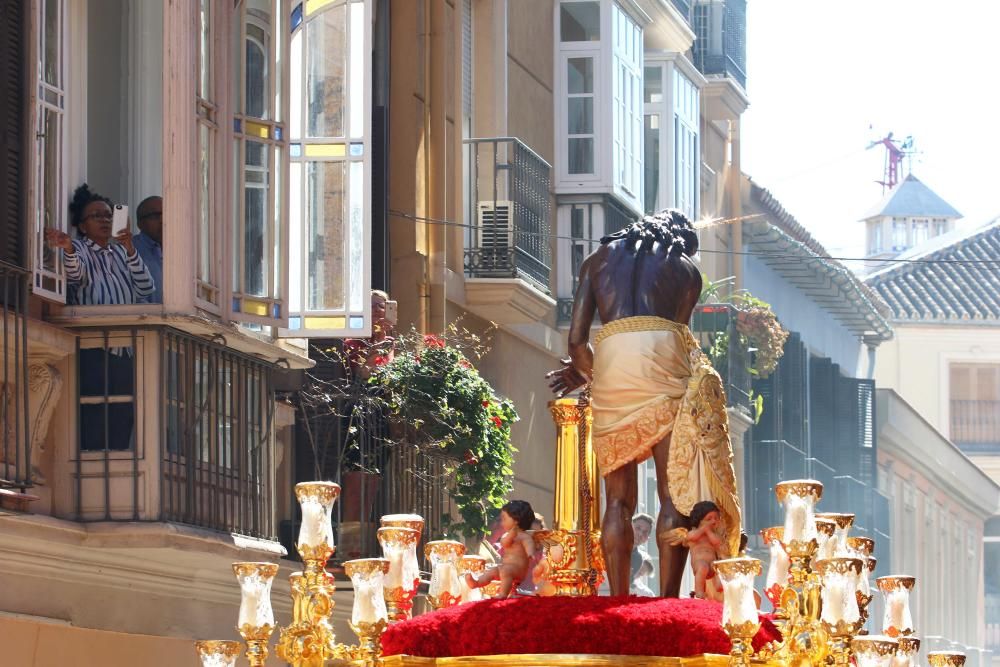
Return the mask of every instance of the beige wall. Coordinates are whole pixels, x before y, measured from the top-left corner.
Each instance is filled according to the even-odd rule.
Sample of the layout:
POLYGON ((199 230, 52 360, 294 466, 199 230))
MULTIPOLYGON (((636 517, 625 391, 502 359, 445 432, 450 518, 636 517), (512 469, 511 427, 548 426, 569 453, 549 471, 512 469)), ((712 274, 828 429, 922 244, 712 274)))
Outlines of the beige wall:
POLYGON ((924 325, 894 322, 895 337, 880 346, 876 359, 875 376, 878 386, 893 389, 925 419, 945 436, 949 435, 949 411, 948 402, 949 364, 955 362, 1000 363, 1000 328, 982 325, 924 325))

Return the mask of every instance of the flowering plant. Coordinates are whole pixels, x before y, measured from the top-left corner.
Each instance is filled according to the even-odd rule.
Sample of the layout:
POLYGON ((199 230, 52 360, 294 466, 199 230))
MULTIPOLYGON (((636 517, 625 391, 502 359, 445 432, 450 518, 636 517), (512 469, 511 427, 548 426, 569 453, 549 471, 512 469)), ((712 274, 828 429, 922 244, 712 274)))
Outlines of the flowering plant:
POLYGON ((469 359, 479 359, 486 351, 479 337, 452 325, 446 337, 412 333, 397 339, 395 357, 376 366, 368 382, 378 390, 389 412, 406 426, 407 439, 430 455, 444 457, 452 480, 452 496, 462 520, 450 527, 468 536, 478 536, 486 533, 490 516, 503 504, 512 488, 513 447, 510 442, 511 424, 519 419, 511 401, 498 396, 469 359))
POLYGON ((781 325, 769 304, 747 293, 734 295, 733 300, 739 311, 736 320, 736 331, 746 339, 751 346, 756 348, 753 370, 759 377, 765 378, 776 369, 784 351, 783 347, 789 334, 781 325))

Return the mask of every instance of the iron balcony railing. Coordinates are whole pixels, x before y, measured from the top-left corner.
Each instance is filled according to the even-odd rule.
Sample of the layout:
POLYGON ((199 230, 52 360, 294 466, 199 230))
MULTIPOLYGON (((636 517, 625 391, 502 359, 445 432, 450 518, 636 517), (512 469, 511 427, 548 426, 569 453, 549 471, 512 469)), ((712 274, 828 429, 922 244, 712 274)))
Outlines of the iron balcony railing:
POLYGON ((1000 451, 1000 401, 984 400, 950 400, 950 430, 951 440, 967 451, 1000 451))
POLYGON ((32 451, 30 438, 28 404, 29 378, 27 347, 27 313, 29 272, 5 262, 0 262, 0 298, 2 310, 3 364, 0 392, 0 413, 3 426, 0 447, 0 488, 16 489, 23 491, 32 486, 32 451))
POLYGON ((466 244, 464 262, 466 275, 473 278, 520 278, 529 281, 545 293, 549 293, 551 264, 550 231, 551 206, 550 193, 551 165, 517 138, 465 139, 467 179, 466 244))
POLYGON ((805 452, 783 440, 752 440, 746 449, 746 463, 749 513, 747 519, 748 533, 755 533, 764 528, 781 524, 783 520, 783 511, 778 504, 774 494, 774 485, 783 480, 805 478, 806 458, 805 452))
POLYGON ((722 75, 732 77, 744 88, 746 87, 746 0, 725 0, 722 4, 697 0, 694 10, 694 27, 697 37, 694 46, 694 58, 696 67, 705 75, 722 75))
POLYGON ((208 340, 165 327, 133 328, 123 330, 87 331, 78 342, 77 424, 78 444, 75 465, 77 519, 83 521, 151 521, 172 522, 266 539, 275 538, 275 480, 272 423, 274 400, 272 385, 273 365, 208 340))
POLYGON ((750 415, 752 378, 750 370, 751 360, 749 349, 741 340, 736 328, 737 309, 730 304, 704 304, 696 307, 691 320, 691 330, 704 352, 710 356, 714 366, 721 376, 727 394, 728 404, 750 415))

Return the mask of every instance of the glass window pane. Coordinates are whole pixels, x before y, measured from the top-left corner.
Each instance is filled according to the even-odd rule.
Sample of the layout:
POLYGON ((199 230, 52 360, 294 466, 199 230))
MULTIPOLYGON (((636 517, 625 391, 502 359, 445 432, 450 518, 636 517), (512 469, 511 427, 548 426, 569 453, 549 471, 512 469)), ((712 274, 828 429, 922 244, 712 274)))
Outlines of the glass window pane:
POLYGON ((567 75, 568 79, 567 90, 569 94, 582 94, 593 93, 593 58, 568 58, 567 75))
POLYGON ((105 430, 106 422, 111 425, 108 436, 108 449, 112 451, 125 451, 131 448, 134 429, 134 406, 132 402, 127 403, 97 404, 80 405, 80 447, 82 451, 101 451, 105 449, 105 430))
MULTIPOLYGON (((41 215, 43 229, 60 227, 60 213, 62 209, 59 193, 59 182, 60 166, 59 153, 61 126, 60 114, 50 109, 44 109, 42 117, 43 136, 42 155, 42 186, 43 195, 41 215)), ((43 269, 53 272, 57 271, 56 252, 47 244, 42 244, 43 269)))
POLYGON ((663 99, 662 78, 662 66, 644 67, 644 102, 649 103, 662 103, 663 99))
POLYGON ((251 116, 263 119, 269 119, 268 109, 269 84, 268 59, 269 47, 266 33, 259 25, 249 24, 245 27, 247 31, 246 50, 245 114, 251 116))
POLYGON ((307 165, 307 208, 306 233, 308 269, 305 276, 308 281, 308 308, 314 310, 328 310, 343 309, 345 305, 345 293, 344 274, 345 243, 346 165, 342 162, 312 162, 307 165))
POLYGON ((61 83, 60 48, 60 34, 59 23, 61 18, 59 9, 61 5, 60 0, 46 0, 44 7, 44 45, 42 69, 45 82, 59 88, 61 83))
POLYGON ((568 141, 568 174, 592 174, 594 161, 593 156, 593 138, 570 138, 568 141))
POLYGON ((349 243, 350 253, 349 257, 350 261, 349 273, 350 277, 350 311, 355 312, 363 311, 363 280, 362 273, 364 269, 364 164, 359 161, 350 162, 350 238, 349 243))
POLYGON ((267 282, 265 277, 269 275, 268 256, 263 249, 272 247, 268 232, 268 182, 267 145, 247 140, 245 152, 244 189, 244 221, 243 230, 244 294, 255 296, 267 296, 267 282))
POLYGON ((345 136, 344 100, 345 96, 347 68, 345 45, 347 41, 347 6, 341 6, 327 10, 306 25, 307 62, 306 83, 308 93, 307 108, 307 132, 310 137, 341 137, 345 136))
POLYGON ((212 96, 210 91, 212 66, 211 57, 211 0, 201 0, 199 8, 199 94, 203 99, 211 100, 212 96))
POLYGON ((302 284, 303 276, 310 267, 306 266, 303 256, 303 208, 302 185, 303 163, 294 161, 290 164, 289 177, 289 218, 290 222, 289 229, 289 313, 299 313, 302 309, 302 284))
POLYGON ((303 97, 302 75, 304 42, 303 31, 299 30, 292 37, 290 47, 291 74, 290 79, 290 97, 289 101, 290 109, 289 127, 290 137, 294 141, 303 139, 302 120, 304 98, 303 97))
POLYGON ((593 97, 568 98, 568 134, 572 135, 581 134, 593 134, 593 97))
POLYGON ((206 283, 213 284, 212 270, 212 259, 213 255, 211 241, 211 205, 212 199, 211 186, 212 132, 210 128, 203 124, 199 124, 199 269, 198 278, 206 283))
POLYGON ((351 4, 350 27, 350 93, 348 97, 351 137, 362 137, 364 133, 364 42, 365 35, 364 24, 364 2, 351 4))
POLYGON ((560 26, 561 38, 562 42, 587 41, 600 41, 600 7, 599 2, 593 1, 562 3, 560 10, 560 26))
POLYGON ((660 176, 660 116, 656 114, 649 114, 645 116, 644 133, 644 172, 645 176, 644 191, 644 209, 646 213, 656 213, 660 176))

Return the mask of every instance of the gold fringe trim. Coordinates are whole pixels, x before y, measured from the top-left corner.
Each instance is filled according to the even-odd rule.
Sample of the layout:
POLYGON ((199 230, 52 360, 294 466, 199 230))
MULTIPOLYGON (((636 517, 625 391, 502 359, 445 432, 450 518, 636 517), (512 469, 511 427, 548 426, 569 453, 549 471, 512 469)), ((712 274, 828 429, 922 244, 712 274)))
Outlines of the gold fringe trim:
POLYGON ((615 334, 651 331, 674 331, 683 335, 689 330, 686 325, 665 318, 654 316, 635 316, 615 320, 603 326, 594 339, 595 346, 608 337, 615 334))

